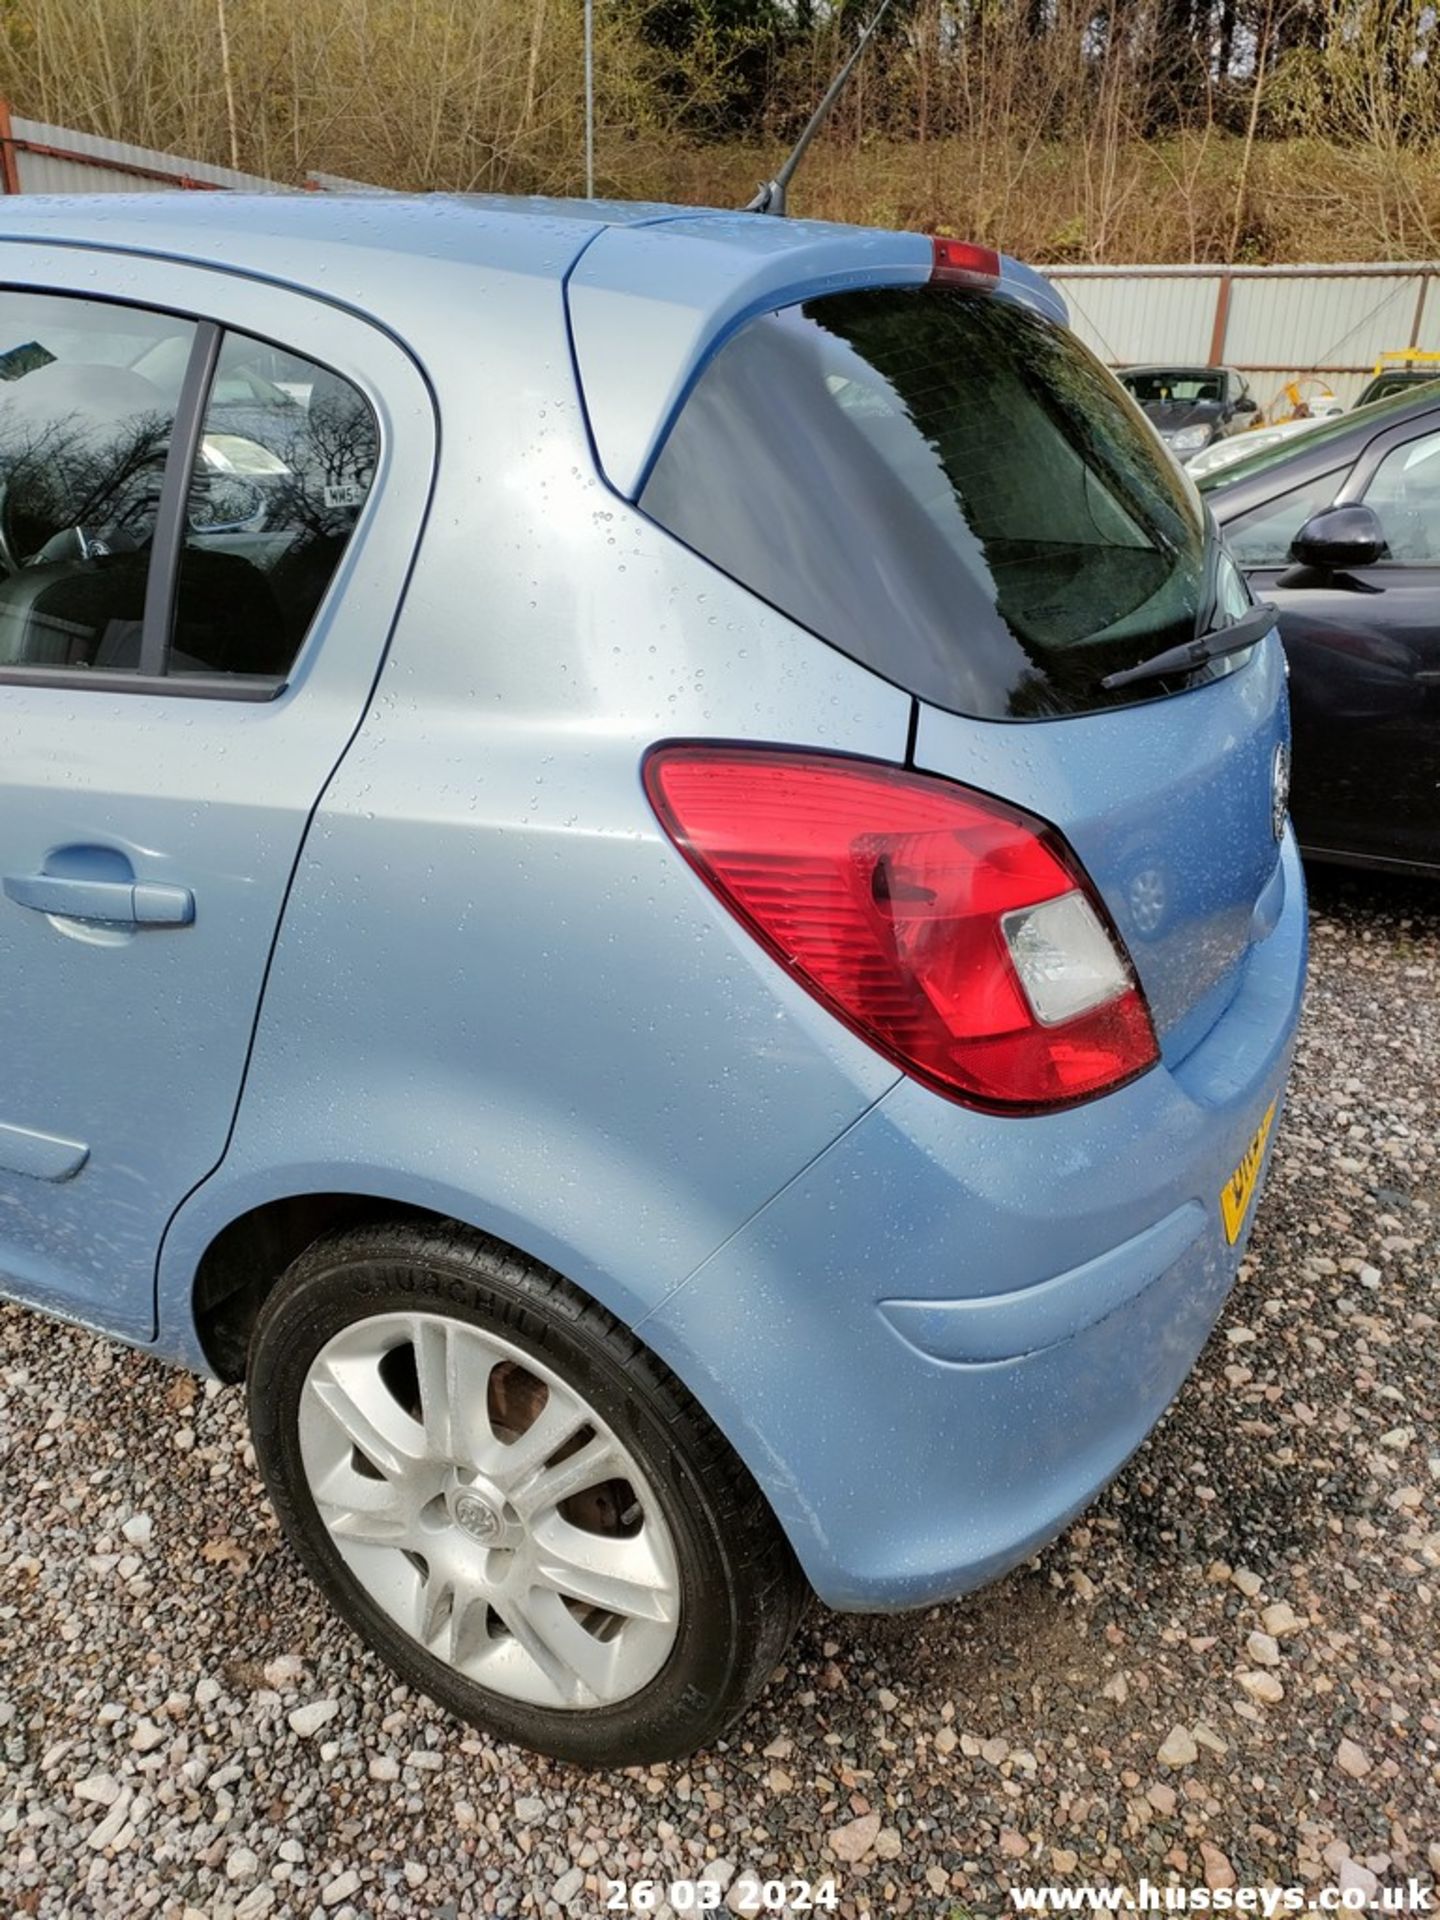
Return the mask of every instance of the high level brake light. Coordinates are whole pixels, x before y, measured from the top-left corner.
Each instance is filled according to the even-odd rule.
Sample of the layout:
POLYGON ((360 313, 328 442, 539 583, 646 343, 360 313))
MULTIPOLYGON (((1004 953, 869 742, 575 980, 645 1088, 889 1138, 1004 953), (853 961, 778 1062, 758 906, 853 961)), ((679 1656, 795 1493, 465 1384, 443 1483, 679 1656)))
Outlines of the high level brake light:
POLYGON ((903 1070, 958 1102, 999 1111, 1033 1113, 1071 1105, 1121 1086, 1159 1058, 1151 1017, 1115 929, 1073 856, 1053 828, 1004 803, 947 781, 873 762, 798 750, 693 744, 657 747, 644 764, 646 791, 667 834, 727 908, 815 997, 903 1070))
POLYGON ((1002 269, 1001 257, 996 250, 979 244, 936 235, 932 240, 933 256, 931 279, 934 283, 993 288, 1000 284, 1002 269))

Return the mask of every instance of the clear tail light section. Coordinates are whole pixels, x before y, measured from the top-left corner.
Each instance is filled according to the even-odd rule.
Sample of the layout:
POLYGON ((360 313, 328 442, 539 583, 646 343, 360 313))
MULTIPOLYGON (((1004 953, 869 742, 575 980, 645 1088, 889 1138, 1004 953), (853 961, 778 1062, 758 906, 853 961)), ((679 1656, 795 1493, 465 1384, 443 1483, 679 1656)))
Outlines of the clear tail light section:
POLYGON ((1069 1106, 1118 1087, 1154 1065, 1159 1053, 1150 1015, 1117 932, 1070 850, 1052 827, 1000 801, 946 780, 878 763, 808 750, 674 743, 653 749, 643 768, 647 793, 666 833, 725 906, 793 976, 845 1023, 907 1073, 960 1103, 1008 1113, 1036 1113, 1069 1106))

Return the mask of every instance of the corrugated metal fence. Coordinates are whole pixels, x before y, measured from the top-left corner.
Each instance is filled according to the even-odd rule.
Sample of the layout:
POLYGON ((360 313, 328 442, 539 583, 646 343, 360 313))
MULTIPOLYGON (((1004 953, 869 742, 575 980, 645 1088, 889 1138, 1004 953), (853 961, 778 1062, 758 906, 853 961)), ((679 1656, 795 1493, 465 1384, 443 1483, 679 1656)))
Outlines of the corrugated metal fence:
POLYGON ((1052 269, 1048 276, 1067 298, 1075 331, 1108 363, 1228 364, 1247 373, 1258 400, 1268 408, 1291 380, 1319 374, 1343 403, 1352 404, 1382 353, 1411 348, 1440 351, 1440 263, 1255 267, 1127 266, 1052 269))
POLYGON ((210 190, 287 191, 262 178, 11 115, 7 102, 0 100, 0 185, 5 193, 137 192, 175 189, 210 190))
MULTIPOLYGON (((7 102, 0 97, 0 194, 35 193, 123 193, 173 190, 273 192, 288 193, 302 190, 270 179, 13 115, 7 102)), ((313 173, 302 184, 304 190, 345 193, 384 193, 386 189, 328 174, 313 173)))
POLYGON ((0 194, 130 192, 181 190, 290 193, 302 190, 348 194, 386 194, 389 189, 323 172, 312 172, 298 188, 262 177, 13 115, 7 102, 0 97, 0 194))

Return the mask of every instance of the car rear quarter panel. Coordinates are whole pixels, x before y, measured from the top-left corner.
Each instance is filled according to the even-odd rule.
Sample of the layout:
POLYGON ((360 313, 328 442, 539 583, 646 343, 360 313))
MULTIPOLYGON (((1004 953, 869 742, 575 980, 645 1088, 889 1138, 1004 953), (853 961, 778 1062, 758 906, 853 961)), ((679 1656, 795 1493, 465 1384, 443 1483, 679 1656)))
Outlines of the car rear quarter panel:
POLYGON ((695 736, 791 741, 901 759, 909 699, 759 605, 613 495, 596 476, 569 356, 558 281, 511 282, 484 303, 483 350, 432 358, 443 443, 431 518, 374 703, 315 816, 281 927, 234 1135, 222 1167, 182 1208, 166 1241, 160 1277, 162 1344, 197 1360, 189 1293, 204 1248, 232 1217, 292 1192, 355 1191, 430 1207, 492 1232, 564 1273, 633 1324, 895 1083, 896 1071, 829 1017, 741 932, 661 834, 640 787, 640 759, 656 739, 695 736))

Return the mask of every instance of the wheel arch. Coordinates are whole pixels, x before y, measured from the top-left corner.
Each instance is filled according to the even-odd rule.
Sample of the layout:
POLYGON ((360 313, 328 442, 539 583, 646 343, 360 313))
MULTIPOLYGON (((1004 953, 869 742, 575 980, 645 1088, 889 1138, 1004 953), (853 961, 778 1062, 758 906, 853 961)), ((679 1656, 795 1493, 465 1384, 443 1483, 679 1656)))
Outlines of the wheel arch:
POLYGON ((483 1235, 561 1275, 633 1330, 684 1275, 676 1274, 657 1297, 650 1297, 537 1223, 498 1204, 490 1206, 442 1181, 400 1178, 392 1171, 358 1162, 348 1166, 321 1164, 208 1180, 185 1201, 171 1221, 160 1250, 156 1296, 156 1345, 168 1358, 229 1381, 242 1379, 245 1343, 262 1302, 299 1252, 323 1234, 384 1219, 444 1221, 483 1235))
POLYGON ((332 1191, 284 1195, 252 1207, 222 1227, 206 1247, 195 1270, 191 1299, 191 1317, 196 1341, 209 1368, 220 1379, 231 1384, 243 1380, 247 1371, 251 1335, 261 1310, 286 1270, 304 1250, 329 1233, 389 1219, 445 1219, 441 1214, 374 1195, 332 1191))

